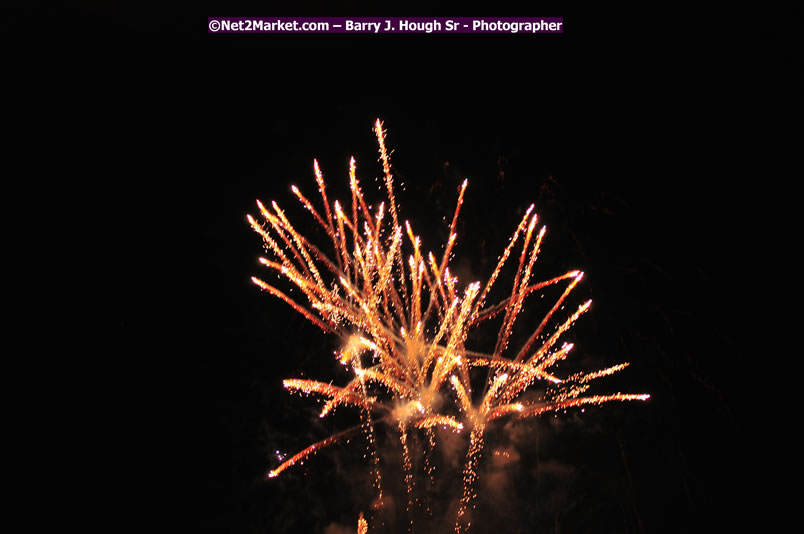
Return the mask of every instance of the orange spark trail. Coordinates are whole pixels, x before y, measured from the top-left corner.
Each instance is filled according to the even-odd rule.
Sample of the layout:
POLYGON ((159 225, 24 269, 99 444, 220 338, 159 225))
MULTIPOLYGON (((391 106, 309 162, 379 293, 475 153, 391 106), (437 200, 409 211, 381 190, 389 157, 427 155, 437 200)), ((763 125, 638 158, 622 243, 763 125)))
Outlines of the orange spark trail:
POLYGON ((518 417, 525 418, 540 415, 547 412, 551 412, 587 404, 594 404, 598 405, 609 402, 616 401, 629 401, 636 400, 645 401, 650 398, 650 394, 626 394, 616 393, 618 394, 596 396, 570 399, 563 401, 533 406, 525 406, 518 417))

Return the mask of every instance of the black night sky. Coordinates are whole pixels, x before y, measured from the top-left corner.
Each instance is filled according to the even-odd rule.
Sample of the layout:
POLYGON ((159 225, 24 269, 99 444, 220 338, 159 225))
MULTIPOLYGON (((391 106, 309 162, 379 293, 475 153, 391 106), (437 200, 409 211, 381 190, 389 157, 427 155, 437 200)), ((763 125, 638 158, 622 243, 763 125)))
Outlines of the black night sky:
MULTIPOLYGON (((312 160, 318 158, 332 198, 348 199, 348 162, 353 155, 368 202, 384 200, 374 179, 382 175, 372 125, 379 116, 385 123, 401 209, 428 250, 441 250, 461 181, 469 179, 452 266, 462 285, 487 278, 522 214, 532 202, 548 230, 533 276, 538 281, 578 268, 587 273, 569 305, 593 298, 592 307, 565 336, 576 345, 561 372, 597 369, 627 361, 631 367, 597 382, 592 392, 651 393, 648 402, 611 404, 528 421, 503 420, 488 433, 471 533, 685 533, 734 531, 758 516, 766 532, 776 516, 768 496, 782 455, 771 436, 778 420, 767 392, 795 352, 770 346, 784 308, 764 303, 764 295, 780 295, 787 264, 773 255, 792 251, 795 241, 786 235, 791 211, 776 208, 794 175, 781 164, 797 145, 779 125, 792 124, 793 52, 788 35, 770 26, 747 34, 718 14, 698 14, 707 24, 679 26, 665 13, 608 11, 607 5, 581 17, 550 6, 530 6, 529 15, 564 16, 566 33, 560 36, 257 37, 232 35, 204 36, 203 17, 191 24, 157 7, 126 19, 126 10, 85 1, 80 8, 51 8, 50 26, 62 40, 82 35, 76 50, 61 48, 44 91, 66 120, 56 131, 74 137, 68 125, 81 118, 91 136, 63 152, 70 162, 93 162, 109 197, 138 199, 115 212, 123 224, 172 233, 173 248, 188 249, 160 280, 171 288, 147 306, 184 293, 167 329, 188 334, 173 345, 152 344, 157 374, 175 358, 181 374, 168 385, 182 397, 177 419, 188 443, 158 455, 190 466, 184 494, 193 496, 185 530, 258 534, 355 532, 360 511, 370 517, 371 494, 364 442, 335 445, 268 481, 264 475, 286 455, 360 421, 356 412, 341 408, 332 418, 318 419, 316 399, 287 394, 281 380, 303 376, 344 385, 349 377, 332 356, 338 345, 282 302, 257 288, 249 277, 261 274, 262 241, 247 225, 246 214, 257 215, 256 199, 278 202, 301 231, 320 244, 326 242, 289 190, 292 183, 316 199, 312 160), (150 209, 169 189, 181 195, 164 219, 150 209), (80 87, 76 64, 92 83, 80 87)), ((434 519, 417 518, 413 532, 451 532, 466 442, 444 434, 435 460, 441 477, 429 494, 434 503, 434 519)), ((376 431, 389 504, 384 528, 370 523, 370 534, 407 532, 398 434, 382 426, 376 431)), ((275 7, 243 2, 207 2, 208 15, 402 15, 393 8, 275 7)), ((514 10, 489 4, 482 9, 432 7, 416 15, 516 15, 514 10)), ((121 321, 122 347, 151 328, 149 316, 130 306, 131 322, 121 321)), ((521 343, 545 311, 536 300, 520 319, 511 344, 521 343)), ((147 238, 141 238, 143 273, 162 273, 166 261, 147 238)), ((470 337, 469 347, 489 351, 493 332, 470 337)), ((154 429, 152 442, 166 441, 154 429)))
MULTIPOLYGON (((386 123, 403 213, 431 249, 443 243, 460 181, 470 179, 453 264, 464 281, 486 278, 525 208, 532 202, 549 230, 535 276, 547 277, 578 267, 587 273, 578 297, 594 299, 593 308, 567 336, 577 344, 567 368, 593 369, 628 360, 632 366, 599 384, 597 391, 650 392, 650 402, 606 406, 526 423, 504 423, 490 435, 482 466, 474 532, 727 532, 760 511, 754 479, 762 425, 757 422, 747 333, 757 330, 755 296, 746 281, 756 274, 759 234, 749 217, 763 211, 760 174, 774 170, 763 144, 746 145, 735 132, 746 118, 764 124, 761 113, 743 108, 728 95, 744 61, 761 69, 789 68, 789 57, 771 34, 754 37, 778 53, 766 64, 750 44, 741 48, 747 55, 716 55, 706 35, 687 36, 701 45, 702 56, 657 39, 643 26, 627 37, 603 32, 592 19, 567 20, 568 33, 560 37, 252 38, 225 36, 207 40, 207 65, 215 74, 204 107, 210 118, 204 132, 215 206, 205 218, 217 283, 223 294, 213 327, 226 341, 226 351, 201 360, 210 379, 209 422, 223 437, 215 455, 221 470, 203 486, 209 490, 200 518, 203 526, 241 532, 354 532, 359 512, 368 513, 371 499, 363 443, 333 447, 271 481, 262 478, 278 462, 275 451, 290 454, 359 420, 346 409, 331 420, 318 420, 315 400, 290 395, 280 386, 283 378, 304 376, 344 384, 347 377, 332 360, 336 344, 278 300, 257 290, 248 279, 260 272, 261 243, 245 222, 245 214, 256 213, 255 199, 278 201, 307 232, 314 226, 289 192, 291 182, 314 197, 313 158, 318 159, 328 180, 331 197, 347 198, 347 163, 353 154, 368 198, 383 199, 373 180, 381 174, 371 125, 378 116, 386 123), (518 459, 501 461, 503 452, 518 459)), ((404 532, 404 505, 398 442, 395 433, 380 429, 381 459, 396 508, 396 524, 386 525, 387 532, 404 532)), ((442 518, 416 523, 415 532, 450 532, 450 508, 460 495, 460 477, 448 458, 441 458, 443 473, 453 473, 434 493, 442 518)), ((242 14, 239 9, 211 9, 210 14, 242 14)))

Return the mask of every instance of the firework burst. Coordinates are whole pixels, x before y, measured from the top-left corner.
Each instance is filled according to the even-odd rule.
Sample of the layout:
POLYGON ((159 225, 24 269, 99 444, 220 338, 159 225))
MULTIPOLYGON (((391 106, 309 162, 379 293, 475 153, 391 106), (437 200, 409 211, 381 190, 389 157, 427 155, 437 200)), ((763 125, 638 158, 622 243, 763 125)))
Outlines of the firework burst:
MULTIPOLYGON (((362 424, 311 445, 268 472, 272 478, 316 452, 356 432, 364 432, 368 438, 375 487, 382 504, 382 482, 374 434, 375 425, 383 423, 397 427, 403 454, 408 512, 414 504, 415 483, 409 438, 410 432, 425 432, 429 446, 435 446, 435 426, 458 432, 469 429, 469 444, 463 471, 463 490, 455 525, 456 532, 465 532, 470 527, 467 511, 471 503, 487 425, 506 416, 525 418, 581 405, 647 399, 648 395, 621 394, 583 396, 592 380, 617 372, 628 364, 559 379, 550 369, 568 356, 573 344, 561 343, 562 336, 592 304, 588 300, 548 334, 552 319, 584 276, 577 269, 541 282, 531 282, 532 272, 546 232, 530 205, 487 281, 463 285, 450 271, 449 262, 457 240, 456 226, 468 181, 461 185, 446 244, 440 256, 422 250, 421 240, 407 221, 401 223, 394 193, 394 181, 382 123, 378 119, 375 128, 388 200, 373 208, 366 203, 357 176, 355 159, 351 159, 349 169, 351 200, 349 213, 337 200, 331 204, 317 160, 313 167, 321 201, 319 209, 294 185, 290 189, 327 235, 333 252, 326 254, 297 231, 275 201, 268 207, 258 201, 261 220, 248 215, 249 224, 262 238, 270 258, 260 258, 259 263, 300 290, 304 300, 292 300, 285 292, 257 277, 251 278, 255 284, 288 304, 321 330, 339 337, 342 343, 335 356, 353 375, 343 387, 315 380, 289 379, 282 384, 289 391, 323 396, 322 418, 344 405, 359 409, 362 424), (564 291, 517 352, 508 351, 513 328, 529 296, 551 285, 566 284, 564 291), (493 352, 482 353, 465 349, 468 332, 486 321, 502 317, 493 352), (510 295, 492 306, 485 301, 517 246, 520 250, 510 295), (551 385, 539 402, 526 404, 519 398, 537 379, 551 385), (473 391, 469 371, 485 367, 489 376, 482 391, 473 391)), ((367 528, 361 516, 361 530, 367 528)))

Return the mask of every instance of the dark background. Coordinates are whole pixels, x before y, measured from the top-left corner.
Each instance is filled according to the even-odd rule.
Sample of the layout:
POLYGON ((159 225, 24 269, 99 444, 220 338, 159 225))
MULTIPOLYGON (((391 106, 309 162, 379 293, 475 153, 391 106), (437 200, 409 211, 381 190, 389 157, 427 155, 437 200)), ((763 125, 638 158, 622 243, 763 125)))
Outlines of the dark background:
MULTIPOLYGON (((721 42, 705 31, 658 39, 649 26, 629 26, 626 33, 602 31, 599 18, 567 18, 567 34, 548 37, 267 38, 211 37, 206 44, 209 70, 215 73, 205 110, 212 117, 204 131, 213 190, 220 200, 207 230, 223 296, 221 317, 213 325, 227 339, 226 350, 204 361, 212 377, 210 422, 232 440, 218 452, 232 455, 200 517, 203 525, 248 532, 327 532, 354 529, 359 511, 368 513, 370 500, 362 445, 336 446, 267 483, 263 473, 279 463, 274 451, 290 454, 358 420, 354 413, 319 422, 314 401, 289 395, 280 387, 282 378, 304 376, 345 383, 330 354, 337 346, 278 301, 256 290, 248 279, 259 272, 260 242, 244 222, 258 198, 291 207, 294 221, 306 221, 289 192, 291 182, 315 197, 311 160, 317 157, 329 181, 331 197, 346 198, 347 160, 353 154, 368 197, 382 199, 372 180, 381 174, 371 127, 377 116, 385 120, 403 211, 431 249, 443 243, 458 184, 467 176, 469 181, 454 265, 464 265, 465 282, 486 277, 524 210, 532 201, 549 230, 536 275, 546 277, 577 267, 588 273, 577 298, 593 297, 593 309, 573 330, 575 370, 631 361, 630 368, 600 384, 598 391, 650 392, 651 401, 569 413, 556 420, 504 425, 489 437, 474 532, 705 532, 740 528, 767 513, 757 476, 771 464, 760 452, 769 424, 757 383, 764 356, 753 347, 768 309, 757 295, 768 290, 763 246, 767 188, 785 179, 772 154, 785 146, 752 136, 769 129, 767 110, 744 105, 745 84, 764 76, 786 76, 793 69, 785 42, 772 32, 752 36, 753 44, 738 40, 721 42), (495 449, 519 454, 519 462, 502 465, 493 455, 495 449), (231 495, 231 507, 221 506, 220 495, 231 495), (751 131, 751 142, 738 132, 751 131)), ((434 493, 446 522, 417 523, 419 531, 449 531, 450 506, 460 493, 459 474, 445 462, 444 472, 454 480, 434 493)), ((386 484, 392 489, 401 464, 390 434, 379 429, 386 484)), ((395 531, 402 531, 403 490, 397 483, 395 531)))
MULTIPOLYGON (((203 23, 153 6, 134 13, 121 6, 88 4, 48 9, 41 23, 55 38, 42 62, 25 62, 22 54, 42 45, 7 21, 23 75, 40 74, 31 92, 54 126, 27 120, 23 135, 61 140, 56 158, 96 179, 69 186, 121 199, 115 220, 132 230, 146 260, 121 252, 114 265, 146 264, 141 272, 177 290, 143 305, 131 289, 127 316, 111 331, 127 341, 155 328, 138 312, 166 299, 178 301, 169 314, 185 339, 148 352, 157 370, 178 360, 181 374, 167 384, 182 397, 175 419, 189 444, 176 447, 176 458, 192 458, 181 494, 193 501, 186 518, 192 529, 243 532, 339 532, 339 527, 354 531, 358 514, 371 506, 362 445, 337 446, 267 482, 263 475, 278 463, 275 450, 290 454, 357 420, 347 410, 322 423, 312 400, 286 394, 281 379, 302 375, 343 384, 347 378, 331 361, 335 343, 248 280, 260 272, 261 243, 245 222, 246 213, 256 214, 255 199, 278 201, 306 233, 316 234, 289 190, 291 182, 314 198, 313 157, 320 161, 333 198, 347 198, 348 160, 354 154, 368 199, 382 199, 372 180, 381 173, 371 126, 378 116, 386 123, 402 211, 431 250, 442 244, 460 181, 469 179, 455 257, 462 283, 486 278, 525 208, 532 202, 549 230, 534 276, 543 279, 576 267, 587 272, 574 304, 591 297, 595 304, 566 337, 577 344, 566 370, 589 370, 629 360, 631 367, 599 384, 596 392, 649 392, 651 401, 571 411, 556 418, 517 424, 505 423, 489 435, 474 532, 705 532, 757 526, 770 530, 778 515, 771 495, 784 475, 787 425, 775 409, 787 401, 790 348, 785 306, 764 297, 785 297, 791 285, 794 212, 786 204, 794 175, 784 163, 796 146, 793 74, 799 72, 786 22, 801 23, 797 10, 745 32, 746 14, 696 13, 700 24, 685 24, 665 13, 603 11, 578 15, 536 5, 530 14, 565 16, 564 36, 259 37, 203 35, 203 23), (160 234, 165 226, 179 226, 172 244, 190 254, 169 264, 145 235, 160 234), (514 463, 500 461, 495 449, 519 457, 514 463), (69 125, 82 123, 83 137, 69 125)), ((398 15, 395 10, 323 9, 295 10, 209 1, 207 15, 398 15)), ((392 435, 380 430, 386 481, 403 511, 402 493, 392 480, 400 465, 392 435)), ((444 481, 435 494, 445 518, 460 491, 460 479, 444 458, 444 481)), ((433 15, 512 14, 492 6, 481 10, 432 8, 433 15)), ((446 531, 441 523, 417 523, 419 532, 446 531)))

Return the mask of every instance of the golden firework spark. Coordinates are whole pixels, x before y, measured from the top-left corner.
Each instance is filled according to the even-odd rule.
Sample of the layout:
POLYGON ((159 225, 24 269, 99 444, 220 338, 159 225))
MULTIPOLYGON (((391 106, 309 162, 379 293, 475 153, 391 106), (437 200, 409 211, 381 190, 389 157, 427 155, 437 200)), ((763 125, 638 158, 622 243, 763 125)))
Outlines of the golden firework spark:
POLYGON ((312 164, 324 214, 294 185, 292 192, 330 239, 332 252, 329 256, 299 233, 276 202, 270 202, 271 210, 258 200, 261 222, 248 214, 248 223, 262 238, 272 258, 259 258, 261 264, 300 291, 303 298, 296 300, 258 277, 251 278, 256 285, 287 303, 322 331, 337 335, 342 343, 337 357, 354 375, 344 387, 314 380, 288 379, 283 384, 290 391, 323 396, 326 400, 319 416, 324 417, 341 405, 360 409, 361 425, 328 437, 296 454, 268 473, 270 478, 355 431, 365 431, 370 444, 376 488, 382 503, 381 478, 374 440, 374 425, 392 422, 400 431, 409 508, 413 505, 415 488, 408 437, 411 430, 424 430, 431 445, 435 444, 434 426, 458 432, 470 428, 469 446, 463 471, 464 485, 455 530, 464 533, 470 526, 467 511, 475 495, 474 485, 488 423, 505 416, 529 417, 581 405, 647 399, 649 395, 618 394, 583 397, 589 381, 620 371, 626 364, 560 379, 548 370, 568 355, 573 345, 558 343, 576 320, 590 308, 591 300, 582 304, 548 336, 545 330, 584 275, 577 269, 541 282, 530 281, 546 230, 544 225, 536 232, 538 219, 531 205, 519 223, 488 280, 464 285, 450 273, 449 262, 457 240, 456 226, 468 181, 461 185, 446 244, 439 260, 433 252, 423 253, 421 240, 408 221, 401 224, 383 125, 378 119, 374 127, 384 174, 389 220, 384 202, 372 210, 362 194, 354 158, 349 161, 350 214, 338 200, 331 204, 326 192, 326 183, 317 160, 312 164), (522 346, 512 355, 508 349, 516 321, 529 295, 568 279, 567 287, 522 346), (467 351, 465 343, 470 330, 501 315, 502 321, 492 353, 467 351), (492 306, 485 302, 507 261, 521 242, 521 250, 509 297, 492 306), (516 399, 538 379, 553 385, 538 404, 523 404, 516 399), (483 392, 472 392, 469 369, 487 367, 488 379, 483 392), (406 260, 403 250, 406 236, 410 247, 406 260))

